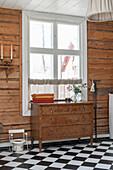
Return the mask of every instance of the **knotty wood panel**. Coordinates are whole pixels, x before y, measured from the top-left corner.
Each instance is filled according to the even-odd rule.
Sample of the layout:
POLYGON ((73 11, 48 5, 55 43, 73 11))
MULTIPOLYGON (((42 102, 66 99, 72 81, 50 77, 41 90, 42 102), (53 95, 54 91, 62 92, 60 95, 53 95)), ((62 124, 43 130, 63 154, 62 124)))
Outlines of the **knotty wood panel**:
MULTIPOLYGON (((21 116, 16 115, 18 116, 10 115, 10 121, 11 122, 7 122, 7 120, 9 117, 8 115, 2 115, 2 116, 1 120, 6 128, 7 126, 11 125, 13 130, 14 129, 16 128, 14 127, 19 125, 21 127, 22 124, 27 125, 25 124, 29 124, 29 119, 27 118, 21 118, 21 116)), ((26 127, 27 129, 27 126, 26 127)), ((30 129, 29 128, 29 130, 30 130, 30 129)))
POLYGON ((12 96, 14 95, 10 96, 0 97, 0 103, 5 103, 3 102, 12 103, 19 103, 19 96, 12 96))
POLYGON ((109 132, 109 93, 113 92, 113 22, 111 21, 112 22, 94 23, 89 22, 87 23, 88 45, 88 91, 88 100, 91 101, 95 101, 94 93, 90 92, 91 83, 92 83, 90 79, 93 79, 100 80, 100 82, 97 82, 97 126, 98 134, 104 134, 109 132))
POLYGON ((90 58, 94 58, 97 59, 95 58, 99 59, 97 58, 104 59, 112 59, 113 53, 113 51, 102 50, 98 49, 99 50, 91 49, 89 47, 88 51, 88 55, 90 58))
POLYGON ((18 96, 19 94, 19 90, 8 90, 4 89, 6 90, 0 90, 0 96, 9 96, 13 95, 14 96, 18 96))
MULTIPOLYGON (((0 89, 13 89, 11 90, 18 89, 19 91, 20 85, 20 84, 18 80, 16 82, 14 79, 10 81, 10 79, 7 84, 6 80, 2 79, 4 80, 0 79, 0 89)), ((9 73, 10 75, 10 72, 9 73)))
MULTIPOLYGON (((15 79, 13 78, 17 79, 18 77, 18 80, 20 76, 19 72, 19 68, 17 67, 13 68, 15 69, 10 69, 10 73, 8 77, 10 79, 12 78, 15 79)), ((6 76, 6 71, 3 69, 1 69, 0 79, 3 79, 4 78, 5 80, 6 76)))
POLYGON ((110 42, 108 41, 113 42, 113 36, 112 32, 109 32, 105 31, 107 32, 102 31, 104 32, 100 31, 94 30, 89 30, 88 33, 88 40, 99 41, 110 42))
MULTIPOLYGON (((8 139, 8 130, 11 129, 16 129, 23 128, 28 132, 29 136, 31 131, 30 124, 30 117, 23 117, 22 114, 22 12, 19 10, 14 10, 0 8, 0 44, 3 43, 3 50, 4 60, 6 60, 10 61, 11 51, 11 43, 13 46, 13 60, 12 65, 15 65, 14 69, 10 69, 8 78, 8 82, 6 82, 6 77, 5 70, 0 68, 0 122, 3 123, 3 132, 4 133, 0 134, 0 141, 2 141, 2 139, 1 138, 8 139)), ((1 45, 0 47, 0 55, 1 53, 1 45)), ((0 59, 0 63, 1 65, 1 61, 0 59)))
POLYGON ((110 42, 103 42, 99 41, 89 40, 88 43, 88 48, 96 49, 109 50, 113 50, 113 42, 108 43, 110 42))
POLYGON ((18 15, 13 15, 15 14, 10 15, 4 14, 0 14, 0 22, 14 22, 12 23, 16 22, 14 23, 19 23, 19 19, 18 15))
POLYGON ((104 31, 110 31, 108 32, 113 31, 113 26, 112 25, 108 25, 105 23, 99 24, 101 23, 92 23, 88 24, 88 30, 90 30, 101 31, 102 33, 102 29, 104 31))
POLYGON ((3 34, 8 35, 19 35, 19 24, 17 23, 18 24, 12 23, 2 23, 4 22, 0 23, 0 30, 1 34, 2 34, 5 35, 3 34))
MULTIPOLYGON (((100 94, 101 95, 97 94, 97 100, 105 101, 109 99, 109 95, 107 94, 104 95, 100 94)), ((92 101, 94 101, 94 96, 91 91, 89 95, 89 100, 92 101)), ((90 90, 90 89, 89 88, 89 90, 90 90)))
MULTIPOLYGON (((4 57, 10 58, 11 54, 11 46, 6 44, 6 43, 4 40, 5 45, 3 46, 4 52, 4 57)), ((14 44, 13 49, 13 58, 19 58, 19 46, 15 46, 14 44)), ((0 55, 1 53, 1 47, 0 49, 0 55)), ((16 41, 18 40, 13 40, 16 41)), ((4 38, 3 37, 3 39, 4 39, 4 38)), ((1 39, 1 41, 2 41, 2 40, 1 39)))

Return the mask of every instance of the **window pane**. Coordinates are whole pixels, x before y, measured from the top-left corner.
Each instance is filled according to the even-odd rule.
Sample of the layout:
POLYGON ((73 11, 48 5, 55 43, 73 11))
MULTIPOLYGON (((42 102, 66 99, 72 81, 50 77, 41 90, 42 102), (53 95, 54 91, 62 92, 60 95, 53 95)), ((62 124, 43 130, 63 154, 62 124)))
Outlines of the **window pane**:
POLYGON ((31 95, 35 93, 35 94, 42 93, 54 93, 54 99, 65 99, 66 97, 71 98, 69 97, 73 96, 73 91, 71 91, 67 90, 68 85, 53 85, 49 84, 41 85, 32 85, 31 83, 30 87, 30 91, 29 95, 30 93, 29 99, 32 100, 32 99, 31 95))
POLYGON ((45 48, 53 48, 53 24, 51 23, 46 22, 32 21, 31 19, 30 24, 30 47, 34 47, 45 48))
POLYGON ((31 53, 30 56, 30 78, 33 79, 52 79, 53 77, 53 55, 41 54, 35 54, 31 53))
POLYGON ((59 85, 58 88, 58 98, 60 99, 71 98, 73 95, 73 91, 70 91, 67 89, 68 85, 69 84, 65 85, 59 85))
POLYGON ((42 93, 54 93, 54 97, 55 101, 57 99, 61 99, 70 98, 74 95, 73 91, 70 91, 66 88, 70 85, 69 84, 65 85, 53 85, 49 84, 43 85, 32 85, 31 83, 30 87, 29 100, 33 100, 32 99, 31 95, 35 93, 35 94, 42 93))
MULTIPOLYGON (((41 93, 54 93, 55 92, 54 88, 55 90, 55 86, 53 85, 45 84, 47 85, 30 85, 30 101, 32 99, 31 94, 35 94, 34 93, 36 94, 41 93)), ((56 94, 55 97, 56 99, 56 94)))
POLYGON ((66 49, 75 50, 79 50, 79 26, 72 25, 58 24, 58 49, 66 49))
POLYGON ((61 55, 59 56, 58 57, 58 78, 61 79, 77 79, 81 76, 78 75, 80 74, 79 71, 80 70, 79 67, 79 56, 69 56, 61 55))

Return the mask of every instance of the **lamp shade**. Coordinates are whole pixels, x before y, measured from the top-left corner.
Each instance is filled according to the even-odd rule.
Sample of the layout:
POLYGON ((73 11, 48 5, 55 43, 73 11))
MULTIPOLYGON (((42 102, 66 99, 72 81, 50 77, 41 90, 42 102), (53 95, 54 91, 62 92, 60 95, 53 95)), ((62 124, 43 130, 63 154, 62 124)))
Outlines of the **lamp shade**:
POLYGON ((89 2, 87 12, 86 19, 93 22, 101 22, 113 20, 113 4, 112 0, 89 0, 89 2))

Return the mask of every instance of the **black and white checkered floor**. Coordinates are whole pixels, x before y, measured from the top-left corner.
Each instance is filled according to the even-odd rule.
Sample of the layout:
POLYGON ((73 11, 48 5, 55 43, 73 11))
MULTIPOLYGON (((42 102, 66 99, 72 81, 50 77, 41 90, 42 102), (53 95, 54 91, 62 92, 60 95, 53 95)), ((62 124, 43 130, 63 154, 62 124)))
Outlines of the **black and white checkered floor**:
POLYGON ((50 146, 43 149, 41 153, 39 153, 39 149, 35 148, 29 151, 17 152, 19 153, 15 152, 12 153, 7 150, 3 151, 0 151, 0 170, 28 170, 26 169, 33 170, 77 170, 104 170, 113 169, 113 142, 111 141, 104 141, 100 142, 94 142, 92 147, 90 147, 90 144, 83 144, 83 143, 71 145, 69 144, 58 146, 50 146))

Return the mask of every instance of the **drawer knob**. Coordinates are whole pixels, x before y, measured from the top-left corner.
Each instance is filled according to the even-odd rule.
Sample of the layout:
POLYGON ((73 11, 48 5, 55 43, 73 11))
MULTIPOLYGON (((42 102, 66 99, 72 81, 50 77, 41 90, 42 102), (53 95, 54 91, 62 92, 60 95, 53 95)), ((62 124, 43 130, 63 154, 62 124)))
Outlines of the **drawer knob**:
POLYGON ((85 128, 82 128, 83 134, 85 132, 85 128))
POLYGON ((51 129, 50 128, 50 133, 52 136, 53 133, 51 129))
POLYGON ((53 120, 51 117, 50 119, 51 123, 53 120))
POLYGON ((53 113, 52 107, 50 110, 51 113, 53 113))
POLYGON ((82 119, 84 122, 85 119, 83 115, 82 119))
POLYGON ((83 105, 83 111, 85 111, 85 107, 83 105))

